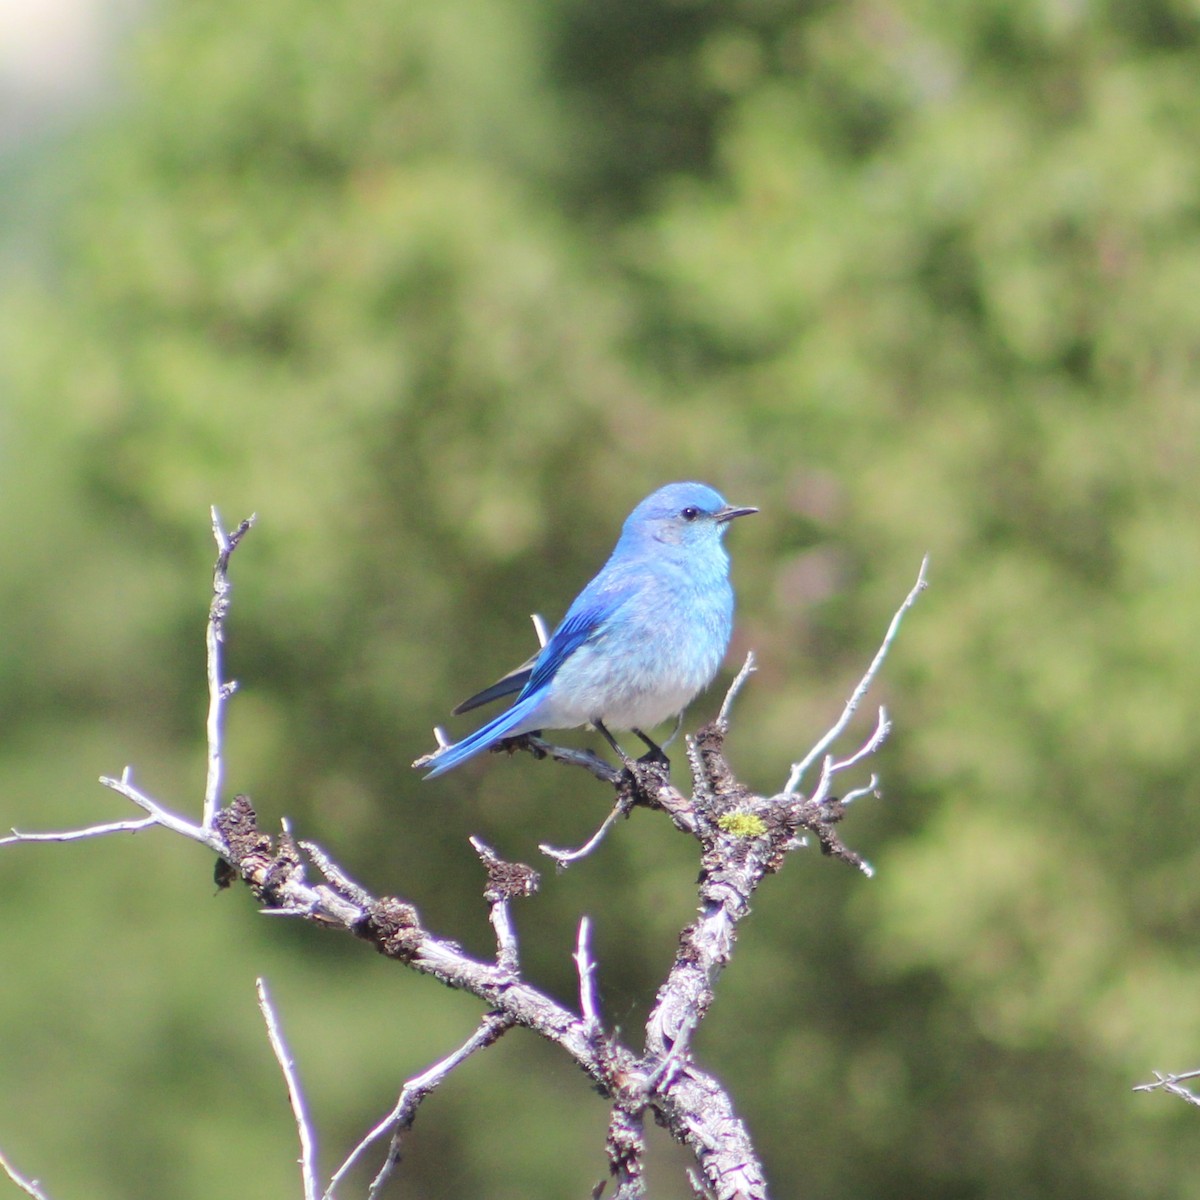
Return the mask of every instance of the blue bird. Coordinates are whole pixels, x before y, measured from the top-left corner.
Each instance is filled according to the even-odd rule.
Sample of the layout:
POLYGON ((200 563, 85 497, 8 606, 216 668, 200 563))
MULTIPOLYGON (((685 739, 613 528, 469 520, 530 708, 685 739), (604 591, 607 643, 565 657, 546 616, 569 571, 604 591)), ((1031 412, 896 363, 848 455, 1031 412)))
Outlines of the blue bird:
POLYGON ((677 715, 712 681, 724 656, 731 636, 734 601, 723 537, 732 519, 757 512, 756 508, 730 506, 714 489, 694 481, 665 485, 643 500, 629 515, 610 559, 573 602, 561 623, 535 658, 455 708, 455 713, 519 692, 512 706, 466 738, 414 763, 418 767, 432 767, 426 778, 439 776, 503 739, 538 730, 592 725, 619 751, 608 729, 632 730, 655 751, 654 743, 641 732, 677 715))

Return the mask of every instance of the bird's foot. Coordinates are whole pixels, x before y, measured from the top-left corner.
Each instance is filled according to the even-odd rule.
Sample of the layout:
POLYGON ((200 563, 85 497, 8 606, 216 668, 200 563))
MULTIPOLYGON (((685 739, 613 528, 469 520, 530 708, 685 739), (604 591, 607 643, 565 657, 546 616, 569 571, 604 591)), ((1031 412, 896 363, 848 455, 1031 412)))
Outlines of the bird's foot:
POLYGON ((665 762, 653 761, 644 758, 632 761, 621 770, 618 791, 628 804, 647 807, 653 809, 659 807, 658 797, 663 788, 668 787, 670 782, 669 767, 665 762))
POLYGON ((647 745, 647 753, 640 758, 634 760, 614 738, 602 721, 596 719, 593 724, 620 759, 629 782, 629 787, 636 802, 650 803, 652 798, 661 787, 669 783, 670 762, 663 750, 641 730, 634 728, 633 732, 647 745))
POLYGON ((670 761, 662 747, 655 742, 639 729, 635 728, 631 731, 647 746, 647 752, 637 760, 637 764, 652 764, 658 766, 670 767, 670 761))

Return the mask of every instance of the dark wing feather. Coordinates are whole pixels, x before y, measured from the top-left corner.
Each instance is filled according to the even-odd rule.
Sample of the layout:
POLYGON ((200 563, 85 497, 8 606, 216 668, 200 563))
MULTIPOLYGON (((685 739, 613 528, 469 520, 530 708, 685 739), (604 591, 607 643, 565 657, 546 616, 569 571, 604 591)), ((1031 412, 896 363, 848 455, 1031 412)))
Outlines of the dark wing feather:
POLYGON ((454 715, 459 715, 508 695, 518 693, 525 685, 531 675, 533 666, 537 658, 536 654, 523 664, 508 673, 491 685, 458 704, 452 711, 454 715))
POLYGON ((515 693, 530 694, 552 679, 559 666, 580 646, 592 638, 600 626, 611 619, 634 590, 630 587, 604 586, 599 576, 576 600, 545 646, 535 655, 488 687, 466 699, 453 709, 453 715, 459 715, 482 705, 515 693))

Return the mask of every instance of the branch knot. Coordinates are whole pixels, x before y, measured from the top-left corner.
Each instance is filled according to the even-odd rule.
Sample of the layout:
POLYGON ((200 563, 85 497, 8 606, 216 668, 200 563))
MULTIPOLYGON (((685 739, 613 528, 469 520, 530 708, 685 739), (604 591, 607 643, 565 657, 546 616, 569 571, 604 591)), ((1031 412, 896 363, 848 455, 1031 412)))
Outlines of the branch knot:
POLYGON ((385 956, 405 962, 413 960, 419 952, 427 936, 420 924, 417 909, 412 905, 393 897, 381 897, 369 907, 365 916, 355 927, 354 932, 374 945, 385 956))

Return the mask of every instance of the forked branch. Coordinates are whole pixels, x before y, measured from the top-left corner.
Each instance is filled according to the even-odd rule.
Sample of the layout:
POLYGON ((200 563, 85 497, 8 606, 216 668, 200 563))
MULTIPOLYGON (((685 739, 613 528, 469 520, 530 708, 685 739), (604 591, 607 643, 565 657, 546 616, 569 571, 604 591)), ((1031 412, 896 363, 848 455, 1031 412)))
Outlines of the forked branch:
MULTIPOLYGON (((610 1174, 620 1200, 645 1197, 642 1129, 648 1112, 695 1155, 694 1190, 717 1200, 766 1200, 767 1185, 747 1130, 725 1089, 692 1058, 691 1041, 713 1002, 715 982, 732 958, 739 926, 760 883, 812 834, 824 852, 870 873, 870 868, 842 842, 836 829, 850 800, 877 790, 876 776, 839 799, 831 795, 833 780, 876 752, 891 728, 882 707, 873 730, 854 751, 836 759, 830 748, 844 734, 896 637, 900 621, 925 586, 926 562, 888 629, 882 644, 838 720, 792 770, 781 793, 762 797, 739 782, 724 752, 734 701, 755 668, 750 655, 731 684, 716 719, 685 740, 690 790, 677 787, 663 762, 644 759, 616 768, 591 752, 562 748, 528 735, 502 745, 581 768, 614 792, 611 810, 593 837, 575 851, 541 847, 560 869, 595 851, 616 821, 639 807, 657 810, 699 844, 701 866, 696 919, 682 931, 676 958, 656 997, 640 1048, 622 1043, 601 1017, 588 918, 581 920, 574 955, 580 1002, 575 1011, 524 980, 510 904, 538 887, 538 873, 471 839, 487 875, 484 894, 496 939, 494 960, 478 960, 425 927, 414 905, 399 897, 371 895, 318 846, 295 839, 286 824, 275 837, 260 829, 254 809, 244 795, 222 804, 224 705, 236 687, 223 677, 223 646, 230 601, 229 562, 254 518, 226 534, 213 510, 213 534, 218 550, 206 633, 209 704, 206 723, 207 765, 202 820, 190 822, 135 786, 130 768, 101 782, 140 809, 143 815, 61 832, 17 833, 0 840, 0 846, 21 842, 72 841, 159 826, 201 844, 219 857, 218 880, 225 887, 240 879, 270 914, 297 917, 352 934, 393 960, 479 998, 487 1010, 473 1034, 458 1048, 402 1087, 394 1108, 364 1136, 333 1174, 323 1196, 329 1200, 372 1144, 387 1136, 390 1145, 368 1194, 374 1199, 394 1170, 421 1101, 462 1063, 516 1025, 535 1032, 566 1052, 612 1105, 607 1140, 610 1174), (819 758, 823 763, 816 787, 807 798, 797 794, 802 777, 819 758)), ((305 1200, 317 1200, 316 1142, 276 1013, 260 980, 259 1001, 287 1086, 301 1141, 301 1167, 305 1200)), ((46 1198, 0 1159, 10 1178, 38 1200, 46 1198)), ((1160 1077, 1157 1085, 1183 1092, 1180 1077, 1160 1077)))

